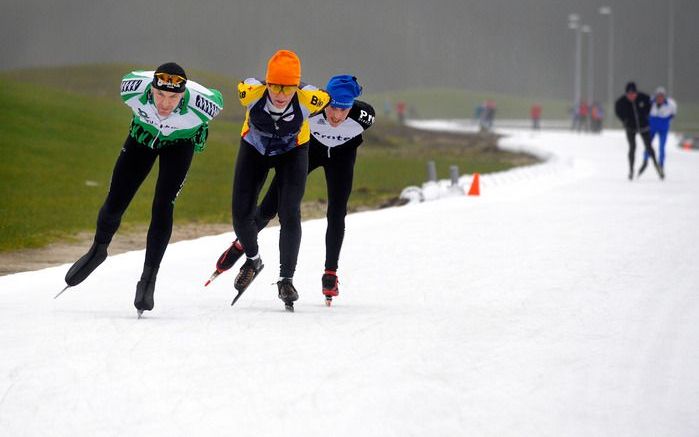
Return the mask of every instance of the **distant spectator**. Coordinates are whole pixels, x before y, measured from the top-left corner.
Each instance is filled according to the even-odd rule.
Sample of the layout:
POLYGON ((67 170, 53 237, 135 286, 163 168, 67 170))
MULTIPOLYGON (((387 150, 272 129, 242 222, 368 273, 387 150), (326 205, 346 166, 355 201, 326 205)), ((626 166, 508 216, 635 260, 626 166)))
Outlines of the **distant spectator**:
POLYGON ((605 113, 602 105, 598 102, 594 102, 591 108, 590 113, 591 131, 597 133, 601 133, 602 129, 605 113))
POLYGON ((539 130, 540 128, 540 120, 542 112, 542 107, 538 104, 533 104, 530 110, 530 114, 532 122, 532 129, 535 130, 539 130))
POLYGON ((589 107, 586 101, 582 101, 579 106, 578 110, 577 125, 577 131, 579 132, 588 130, 589 107))
POLYGON ((484 102, 484 109, 481 115, 481 122, 480 126, 482 131, 490 131, 492 128, 494 120, 496 108, 496 104, 494 100, 489 99, 484 102))
POLYGON ((484 103, 480 103, 475 107, 474 112, 474 124, 479 124, 479 127, 483 116, 483 112, 485 111, 485 105, 484 103))
POLYGON ((387 120, 390 115, 391 113, 391 108, 392 104, 390 99, 389 98, 385 98, 384 101, 384 114, 387 120))
POLYGON ((404 126, 405 122, 406 104, 404 101, 398 101, 396 104, 396 112, 399 124, 404 126))
POLYGON ((571 118, 571 130, 575 131, 578 128, 579 112, 580 105, 576 102, 570 107, 569 111, 571 118))

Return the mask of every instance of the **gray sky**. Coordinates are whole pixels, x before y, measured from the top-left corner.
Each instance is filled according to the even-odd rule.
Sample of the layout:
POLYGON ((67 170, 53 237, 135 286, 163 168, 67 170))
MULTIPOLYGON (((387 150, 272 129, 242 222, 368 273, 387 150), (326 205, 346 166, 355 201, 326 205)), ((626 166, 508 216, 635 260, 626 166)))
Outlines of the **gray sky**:
MULTIPOLYGON (((173 59, 187 68, 210 70, 239 78, 263 74, 267 59, 278 48, 297 50, 302 60, 304 81, 322 86, 332 74, 349 73, 357 75, 369 93, 411 87, 451 87, 573 99, 574 32, 567 28, 568 13, 577 12, 593 29, 596 99, 606 101, 609 36, 609 17, 598 15, 599 6, 612 5, 615 36, 615 94, 621 94, 625 82, 632 78, 647 92, 668 83, 668 0, 415 0, 312 0, 243 2, 236 0, 202 0, 195 2, 180 0, 123 0, 118 2, 99 0, 3 0, 0 21, 0 69, 45 65, 58 65, 117 61, 156 65, 173 59)), ((675 0, 674 93, 679 101, 699 101, 699 22, 699 0, 675 0)))

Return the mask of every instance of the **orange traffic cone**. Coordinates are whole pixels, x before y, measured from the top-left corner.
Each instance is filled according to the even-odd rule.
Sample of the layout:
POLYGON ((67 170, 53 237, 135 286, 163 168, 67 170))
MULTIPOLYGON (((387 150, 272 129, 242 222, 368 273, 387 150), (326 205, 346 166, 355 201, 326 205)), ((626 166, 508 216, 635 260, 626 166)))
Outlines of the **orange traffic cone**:
POLYGON ((468 193, 469 196, 479 196, 480 194, 479 179, 479 173, 474 173, 472 183, 468 193))
POLYGON ((683 149, 687 151, 691 150, 692 144, 692 142, 688 139, 686 139, 683 144, 683 149))

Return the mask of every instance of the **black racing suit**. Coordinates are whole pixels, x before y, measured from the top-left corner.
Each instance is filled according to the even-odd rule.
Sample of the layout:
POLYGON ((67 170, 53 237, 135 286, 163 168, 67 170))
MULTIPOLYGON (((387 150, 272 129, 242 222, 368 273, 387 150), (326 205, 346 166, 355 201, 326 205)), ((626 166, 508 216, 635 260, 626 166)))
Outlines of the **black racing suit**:
POLYGON ((305 189, 308 164, 308 150, 307 143, 280 154, 270 156, 260 154, 252 145, 241 139, 234 175, 232 209, 234 229, 238 239, 242 244, 248 257, 253 257, 258 254, 257 234, 262 228, 256 223, 255 216, 257 200, 270 169, 275 168, 275 180, 281 181, 275 185, 275 193, 278 199, 281 229, 279 242, 280 256, 280 277, 291 278, 294 274, 301 240, 300 205, 305 189))
MULTIPOLYGON (((358 147, 363 143, 362 132, 370 127, 375 119, 374 109, 364 102, 356 100, 345 121, 336 128, 330 127, 324 112, 310 118, 311 138, 309 149, 308 173, 322 166, 325 174, 328 195, 327 218, 328 224, 325 237, 326 247, 325 269, 337 271, 340 252, 343 243, 348 202, 352 189, 354 166, 358 147)), ((263 229, 279 210, 281 220, 282 203, 280 203, 278 180, 276 175, 265 197, 257 210, 255 218, 258 229, 263 229)))
POLYGON ((152 149, 138 142, 129 135, 126 140, 114 167, 108 195, 98 214, 95 242, 109 244, 119 227, 123 214, 157 159, 159 159, 159 170, 152 207, 152 215, 147 237, 145 265, 155 268, 159 267, 169 241, 172 231, 174 206, 175 200, 183 186, 192 161, 195 146, 193 140, 179 140, 160 149, 152 149))

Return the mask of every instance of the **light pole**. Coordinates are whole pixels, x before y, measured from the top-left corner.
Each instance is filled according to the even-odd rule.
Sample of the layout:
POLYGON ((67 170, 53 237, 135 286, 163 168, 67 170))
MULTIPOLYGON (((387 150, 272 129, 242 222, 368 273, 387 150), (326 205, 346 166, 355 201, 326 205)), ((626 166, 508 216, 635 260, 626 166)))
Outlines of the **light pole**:
POLYGON ((592 30, 591 26, 587 25, 582 25, 581 31, 588 36, 587 41, 588 48, 587 71, 587 101, 588 107, 592 105, 594 98, 594 74, 593 43, 592 30))
POLYGON ((674 0, 669 0, 669 12, 668 35, 668 78, 667 89, 668 95, 673 95, 674 79, 674 52, 673 48, 674 44, 674 0))
POLYGON ((609 18, 609 36, 608 59, 608 80, 607 87, 608 109, 607 117, 611 120, 613 119, 612 115, 614 110, 613 103, 613 92, 614 88, 613 85, 614 71, 613 66, 614 64, 613 59, 614 45, 614 31, 612 10, 610 6, 606 6, 599 8, 600 15, 607 15, 609 18))
POLYGON ((573 98, 574 110, 580 102, 581 94, 581 62, 582 64, 581 56, 581 25, 579 21, 580 18, 578 14, 570 14, 568 25, 569 29, 574 30, 576 37, 575 43, 576 47, 575 56, 574 79, 574 89, 573 98))

